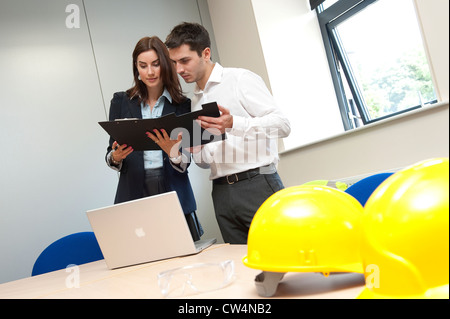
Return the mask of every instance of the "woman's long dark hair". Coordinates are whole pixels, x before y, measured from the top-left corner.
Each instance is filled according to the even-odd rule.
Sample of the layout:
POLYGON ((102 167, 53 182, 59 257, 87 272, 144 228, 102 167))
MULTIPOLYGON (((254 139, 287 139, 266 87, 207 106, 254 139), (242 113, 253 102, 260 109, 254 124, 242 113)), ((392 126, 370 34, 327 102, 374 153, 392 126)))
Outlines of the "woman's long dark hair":
POLYGON ((146 101, 148 98, 148 93, 146 85, 139 79, 139 75, 137 67, 137 58, 142 53, 150 50, 154 50, 159 58, 161 71, 160 73, 164 86, 171 96, 173 101, 177 104, 184 102, 186 98, 183 93, 175 67, 170 58, 169 53, 164 43, 157 37, 153 36, 154 37, 144 37, 137 43, 132 55, 133 59, 133 66, 134 86, 126 91, 130 99, 138 97, 140 102, 146 101))

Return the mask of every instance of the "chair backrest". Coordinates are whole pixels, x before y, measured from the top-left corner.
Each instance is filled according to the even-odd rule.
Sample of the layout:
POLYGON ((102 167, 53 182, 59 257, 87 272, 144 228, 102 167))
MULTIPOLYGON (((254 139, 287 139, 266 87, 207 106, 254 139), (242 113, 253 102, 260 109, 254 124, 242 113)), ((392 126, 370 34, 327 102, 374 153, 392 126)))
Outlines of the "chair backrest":
POLYGON ((33 267, 32 276, 34 276, 53 271, 63 269, 70 265, 78 265, 99 260, 104 258, 95 236, 93 232, 81 232, 66 236, 50 244, 38 257, 33 267))
POLYGON ((363 207, 371 195, 376 188, 386 179, 394 173, 378 173, 380 174, 375 174, 365 178, 357 182, 346 189, 345 192, 353 196, 360 202, 363 207))

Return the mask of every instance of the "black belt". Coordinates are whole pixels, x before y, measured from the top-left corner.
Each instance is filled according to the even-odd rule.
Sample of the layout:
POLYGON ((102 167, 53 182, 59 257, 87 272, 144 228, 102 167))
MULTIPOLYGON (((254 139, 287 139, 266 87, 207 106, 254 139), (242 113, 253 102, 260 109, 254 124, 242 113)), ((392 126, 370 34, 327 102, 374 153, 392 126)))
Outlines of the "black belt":
POLYGON ((228 184, 230 185, 240 181, 252 178, 260 174, 260 168, 254 168, 256 169, 252 169, 242 172, 233 174, 223 177, 212 180, 214 184, 228 184))
POLYGON ((163 176, 164 174, 164 168, 162 167, 160 168, 146 169, 145 172, 145 176, 163 176))

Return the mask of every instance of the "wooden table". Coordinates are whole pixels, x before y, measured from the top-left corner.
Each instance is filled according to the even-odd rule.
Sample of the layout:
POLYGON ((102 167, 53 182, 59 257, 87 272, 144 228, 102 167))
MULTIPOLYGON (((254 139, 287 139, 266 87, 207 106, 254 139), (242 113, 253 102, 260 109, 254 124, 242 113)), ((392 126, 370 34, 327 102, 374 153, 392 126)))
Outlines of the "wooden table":
MULTIPOLYGON (((235 261, 235 279, 227 286, 218 290, 185 296, 181 299, 263 299, 257 294, 253 278, 262 271, 246 267, 242 262, 242 257, 247 254, 247 245, 237 245, 219 244, 212 246, 199 254, 132 266, 109 271, 104 260, 94 262, 45 274, 6 283, 0 285, 0 298, 27 299, 117 299, 161 299, 163 296, 158 286, 157 274, 163 271, 171 269, 199 263, 215 263, 231 259, 235 261)), ((276 295, 265 300, 297 298, 334 299, 352 299, 357 297, 364 287, 364 278, 362 274, 341 274, 325 277, 321 274, 313 273, 287 273, 280 283, 276 295)))

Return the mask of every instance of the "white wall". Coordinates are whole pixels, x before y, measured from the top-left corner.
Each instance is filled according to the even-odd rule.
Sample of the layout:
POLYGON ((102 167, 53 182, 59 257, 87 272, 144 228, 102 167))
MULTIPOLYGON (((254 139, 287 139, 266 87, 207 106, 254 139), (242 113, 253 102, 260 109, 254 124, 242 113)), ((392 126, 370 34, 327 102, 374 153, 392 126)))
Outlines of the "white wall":
MULTIPOLYGON (((102 163, 105 151, 106 139, 97 122, 106 118, 104 111, 84 18, 81 17, 82 29, 66 29, 66 2, 51 0, 37 1, 15 0, 5 0, 0 3, 0 89, 0 106, 3 120, 0 126, 2 156, 0 168, 0 253, 0 282, 29 276, 35 259, 44 247, 61 236, 90 228, 83 212, 90 208, 109 204, 113 195, 115 178, 102 163)), ((72 1, 77 5, 81 6, 81 1, 72 1)))
POLYGON ((374 124, 302 147, 298 149, 281 154, 281 161, 279 167, 279 172, 286 187, 300 185, 309 181, 325 179, 330 180, 337 180, 349 177, 399 169, 429 158, 444 157, 449 157, 449 106, 447 102, 428 109, 424 109, 385 121, 374 124))
POLYGON ((425 47, 432 72, 432 75, 437 92, 438 99, 441 101, 449 101, 449 0, 415 0, 416 9, 422 32, 425 47))
MULTIPOLYGON (((215 36, 218 50, 220 55, 220 63, 225 67, 229 67, 246 68, 256 73, 262 77, 269 89, 271 85, 266 68, 264 56, 260 41, 259 35, 251 2, 244 0, 207 0, 215 36)), ((212 56, 213 62, 218 61, 212 56)))
MULTIPOLYGON (((0 146, 2 150, 0 170, 0 283, 29 276, 35 260, 43 249, 58 238, 75 232, 92 230, 85 215, 86 210, 113 204, 118 177, 103 161, 109 137, 96 122, 106 120, 113 92, 129 89, 132 84, 131 55, 137 41, 143 36, 157 35, 164 40, 172 27, 183 21, 203 22, 207 28, 211 29, 206 0, 84 0, 93 42, 92 49, 82 0, 1 0, 0 5, 0 108, 2 115, 0 146), (67 4, 76 4, 80 10, 80 28, 69 29, 66 25, 66 8, 67 4)), ((209 191, 208 172, 193 166, 190 175, 199 208, 199 217, 208 236, 221 238, 214 216, 209 191)), ((185 90, 190 91, 193 87, 185 85, 185 90)))
POLYGON ((251 0, 255 15, 260 38, 274 97, 277 103, 291 120, 292 128, 290 136, 284 139, 284 148, 288 150, 304 144, 338 134, 344 130, 323 44, 318 22, 315 11, 311 11, 307 0, 282 0, 278 1, 266 0, 251 0))

